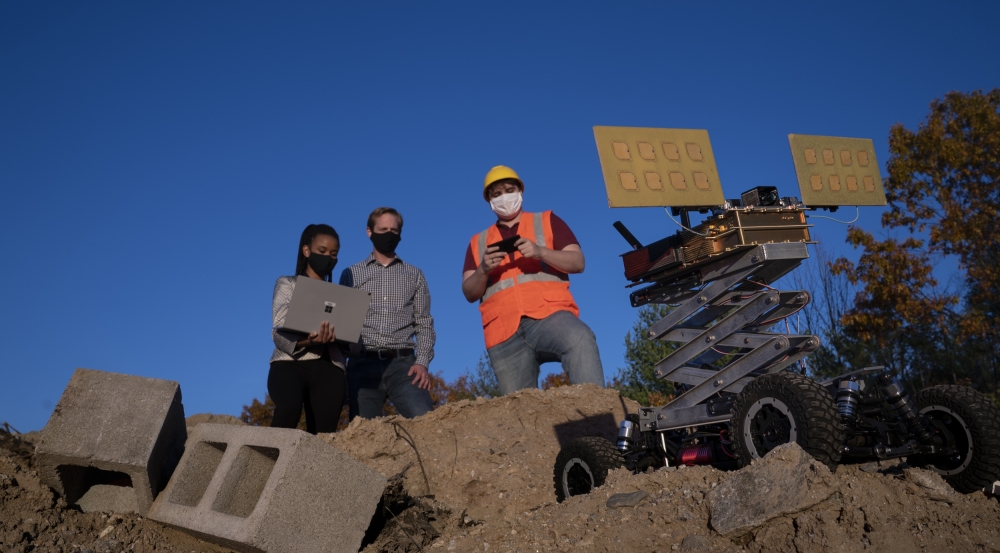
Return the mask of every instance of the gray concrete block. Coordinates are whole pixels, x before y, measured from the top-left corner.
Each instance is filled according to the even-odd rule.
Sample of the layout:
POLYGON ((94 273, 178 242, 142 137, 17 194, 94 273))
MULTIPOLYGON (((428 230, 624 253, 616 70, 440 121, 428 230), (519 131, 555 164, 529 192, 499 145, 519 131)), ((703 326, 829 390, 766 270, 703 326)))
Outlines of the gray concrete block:
POLYGON ((187 434, 179 386, 177 382, 77 368, 37 442, 35 455, 42 481, 58 492, 69 504, 76 504, 86 496, 87 509, 94 511, 117 511, 130 504, 138 514, 145 514, 159 491, 165 487, 182 454, 187 434), (93 486, 110 486, 119 490, 99 490, 89 494, 93 486), (126 494, 134 495, 134 500, 121 499, 126 494))
POLYGON ((329 552, 357 552, 386 485, 386 478, 323 440, 299 430, 212 424, 199 424, 193 429, 185 452, 172 479, 154 503, 147 516, 156 521, 179 528, 206 540, 238 550, 273 553, 318 551, 329 552))

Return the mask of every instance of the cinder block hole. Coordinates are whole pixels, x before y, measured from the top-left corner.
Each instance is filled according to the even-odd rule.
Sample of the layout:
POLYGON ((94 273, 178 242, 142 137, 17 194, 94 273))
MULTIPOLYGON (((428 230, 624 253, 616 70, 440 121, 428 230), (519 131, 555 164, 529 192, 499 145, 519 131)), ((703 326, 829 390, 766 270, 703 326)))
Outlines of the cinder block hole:
POLYGON ((242 446, 239 451, 230 469, 212 506, 212 510, 240 517, 248 517, 254 509, 273 469, 279 456, 279 449, 257 446, 242 446))
POLYGON ((186 506, 193 507, 199 503, 220 463, 224 453, 227 448, 227 444, 223 443, 200 441, 193 446, 187 461, 175 482, 169 498, 170 502, 186 506))
POLYGON ((75 504, 92 487, 96 485, 111 485, 132 488, 133 484, 130 476, 123 472, 103 470, 92 466, 66 465, 59 465, 56 470, 65 494, 64 499, 69 504, 75 504))

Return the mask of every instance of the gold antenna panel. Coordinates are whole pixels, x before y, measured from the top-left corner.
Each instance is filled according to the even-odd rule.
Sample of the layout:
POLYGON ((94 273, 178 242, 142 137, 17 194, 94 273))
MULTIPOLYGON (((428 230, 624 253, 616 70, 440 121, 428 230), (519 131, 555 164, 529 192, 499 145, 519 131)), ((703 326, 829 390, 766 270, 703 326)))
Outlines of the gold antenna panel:
POLYGON ((791 134, 788 136, 803 204, 812 207, 857 206, 881 206, 887 203, 872 139, 849 138, 791 134))
POLYGON ((594 126, 594 133, 603 172, 609 207, 709 207, 722 205, 725 201, 707 130, 594 126))

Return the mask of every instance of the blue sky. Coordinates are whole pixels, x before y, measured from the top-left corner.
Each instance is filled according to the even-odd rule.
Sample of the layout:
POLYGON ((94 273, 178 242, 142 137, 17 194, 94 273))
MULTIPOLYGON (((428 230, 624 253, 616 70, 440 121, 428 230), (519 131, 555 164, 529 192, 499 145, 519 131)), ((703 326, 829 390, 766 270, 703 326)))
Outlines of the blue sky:
MULTIPOLYGON (((623 365, 623 338, 635 319, 618 255, 629 249, 610 224, 622 219, 644 243, 676 230, 660 209, 608 209, 592 132, 593 125, 708 128, 727 197, 763 183, 777 186, 782 195, 798 195, 786 134, 792 133, 871 137, 884 167, 889 127, 898 122, 915 129, 932 100, 951 90, 989 89, 1000 85, 1000 39, 991 26, 1000 19, 1000 7, 988 2, 697 3, 687 2, 434 2, 296 3, 221 2, 0 2, 0 246, 4 255, 0 287, 7 292, 0 321, 0 419, 23 431, 42 428, 76 366, 180 381, 186 412, 239 413, 242 405, 265 393, 270 343, 270 300, 275 278, 292 272, 298 235, 307 223, 330 223, 342 234, 341 269, 369 254, 364 220, 374 206, 395 205, 406 217, 399 255, 424 270, 430 285, 438 339, 432 370, 451 380, 475 365, 484 345, 477 309, 460 292, 461 263, 469 237, 495 220, 481 196, 482 177, 493 164, 510 165, 524 177, 526 210, 552 209, 573 227, 587 256, 587 271, 571 280, 582 315, 597 334, 607 378, 623 365)), ((815 219, 814 235, 836 254, 854 255, 844 244, 845 226, 815 219)), ((864 208, 858 224, 878 232, 880 208, 864 208)))

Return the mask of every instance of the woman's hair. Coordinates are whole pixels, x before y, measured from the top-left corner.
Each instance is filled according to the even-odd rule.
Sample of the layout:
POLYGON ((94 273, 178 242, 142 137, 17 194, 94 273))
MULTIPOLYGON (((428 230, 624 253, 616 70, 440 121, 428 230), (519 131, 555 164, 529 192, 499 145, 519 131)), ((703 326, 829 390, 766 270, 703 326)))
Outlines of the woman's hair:
MULTIPOLYGON (((339 236, 335 230, 331 226, 324 224, 310 224, 303 230, 297 252, 297 259, 295 275, 306 275, 307 259, 302 250, 303 246, 311 246, 313 240, 320 235, 329 236, 335 239, 339 242, 339 236)), ((332 273, 326 277, 328 281, 332 282, 332 273)))

